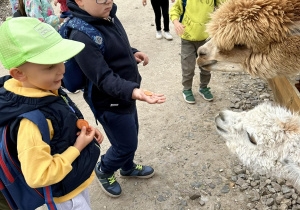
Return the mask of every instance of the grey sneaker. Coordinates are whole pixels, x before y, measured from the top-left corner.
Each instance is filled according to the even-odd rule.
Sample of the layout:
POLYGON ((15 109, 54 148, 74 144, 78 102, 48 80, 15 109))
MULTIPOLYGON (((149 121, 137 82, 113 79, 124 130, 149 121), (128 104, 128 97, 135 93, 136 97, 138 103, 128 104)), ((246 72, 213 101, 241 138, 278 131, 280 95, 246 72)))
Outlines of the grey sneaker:
POLYGON ((210 88, 201 88, 203 89, 199 89, 199 94, 207 101, 212 101, 213 100, 213 96, 210 91, 210 88))
POLYGON ((190 90, 184 90, 183 93, 183 97, 185 101, 186 102, 192 104, 196 103, 195 102, 195 99, 193 95, 191 88, 190 90))
POLYGON ((145 166, 134 164, 132 168, 133 169, 127 170, 129 171, 125 171, 121 169, 120 168, 120 173, 121 177, 131 177, 144 178, 148 178, 152 177, 155 173, 154 169, 153 168, 149 166, 145 166))
POLYGON ((102 190, 108 195, 112 197, 118 197, 120 196, 122 191, 120 186, 118 182, 117 182, 115 178, 114 173, 107 174, 99 170, 100 166, 100 162, 96 164, 95 171, 97 177, 100 182, 102 190))

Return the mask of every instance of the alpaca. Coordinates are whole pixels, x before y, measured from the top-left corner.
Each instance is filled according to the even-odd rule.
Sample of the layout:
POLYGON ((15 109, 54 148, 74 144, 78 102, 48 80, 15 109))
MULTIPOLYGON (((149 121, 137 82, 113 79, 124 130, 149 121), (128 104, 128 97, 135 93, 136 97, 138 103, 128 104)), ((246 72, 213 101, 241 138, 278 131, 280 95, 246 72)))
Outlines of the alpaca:
POLYGON ((219 113, 215 120, 217 131, 221 136, 225 138, 227 145, 231 152, 235 153, 244 165, 256 172, 265 174, 265 173, 278 178, 284 178, 292 182, 296 189, 300 190, 300 116, 282 107, 269 103, 262 103, 251 110, 246 112, 235 112, 227 110, 219 113))
POLYGON ((246 71, 252 76, 256 76, 267 79, 272 78, 276 76, 297 74, 300 70, 300 0, 228 0, 219 7, 211 16, 211 20, 207 25, 207 31, 210 36, 210 40, 204 45, 199 48, 197 52, 198 53, 197 64, 207 70, 234 71, 246 71))

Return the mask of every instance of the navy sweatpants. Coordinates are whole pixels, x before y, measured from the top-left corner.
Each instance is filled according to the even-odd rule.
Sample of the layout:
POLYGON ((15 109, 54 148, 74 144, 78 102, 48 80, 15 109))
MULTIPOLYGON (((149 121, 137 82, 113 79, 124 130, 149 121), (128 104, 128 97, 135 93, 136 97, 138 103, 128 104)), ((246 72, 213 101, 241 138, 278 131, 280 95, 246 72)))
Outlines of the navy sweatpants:
POLYGON ((136 107, 134 112, 129 114, 120 114, 112 112, 105 111, 97 116, 97 118, 102 125, 109 140, 111 144, 111 146, 104 155, 101 156, 101 170, 105 173, 110 173, 115 171, 119 169, 128 170, 133 167, 133 161, 135 153, 138 143, 138 131, 139 127, 138 122, 137 112, 136 107))

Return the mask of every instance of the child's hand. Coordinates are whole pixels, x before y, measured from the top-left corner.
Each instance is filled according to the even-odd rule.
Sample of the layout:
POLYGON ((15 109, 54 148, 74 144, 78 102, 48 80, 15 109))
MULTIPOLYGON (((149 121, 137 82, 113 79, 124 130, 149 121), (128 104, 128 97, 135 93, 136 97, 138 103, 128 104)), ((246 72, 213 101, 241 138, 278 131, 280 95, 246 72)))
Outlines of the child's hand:
POLYGON ((175 1, 175 0, 171 0, 173 4, 175 1))
POLYGON ((92 141, 94 137, 96 132, 95 130, 96 129, 91 126, 90 125, 88 129, 84 126, 83 127, 79 133, 80 133, 75 142, 74 147, 76 147, 80 152, 92 141))
POLYGON ((146 6, 147 4, 147 0, 143 0, 142 2, 143 6, 146 6))
POLYGON ((185 28, 186 26, 179 22, 180 21, 176 19, 172 22, 174 23, 175 30, 178 36, 179 35, 180 36, 184 34, 185 30, 185 28))
POLYGON ((134 55, 135 58, 137 63, 139 63, 143 61, 143 66, 147 65, 149 61, 149 59, 147 55, 145 53, 141 52, 136 52, 134 55))
POLYGON ((54 5, 57 6, 58 0, 54 0, 54 5))
POLYGON ((165 102, 166 98, 163 94, 157 94, 147 91, 145 91, 141 89, 135 88, 133 91, 132 95, 132 99, 136 99, 141 101, 145 101, 149 103, 149 104, 153 104, 158 103, 158 104, 163 103, 165 102), (150 93, 152 94, 149 94, 150 93))
POLYGON ((100 145, 103 141, 104 137, 101 132, 97 129, 95 129, 95 138, 96 140, 100 145))

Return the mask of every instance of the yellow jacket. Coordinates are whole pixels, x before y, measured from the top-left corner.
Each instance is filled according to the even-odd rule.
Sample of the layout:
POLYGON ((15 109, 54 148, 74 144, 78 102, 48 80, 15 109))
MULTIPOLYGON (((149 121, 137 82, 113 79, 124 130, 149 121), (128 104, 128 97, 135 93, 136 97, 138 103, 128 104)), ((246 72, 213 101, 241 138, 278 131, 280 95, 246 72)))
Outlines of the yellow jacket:
MULTIPOLYGON (((17 141, 17 146, 18 158, 21 164, 21 169, 27 183, 31 188, 38 188, 48 186, 60 182, 72 169, 72 163, 80 154, 77 148, 71 146, 61 154, 51 155, 50 146, 42 140, 41 134, 37 126, 32 122, 24 118, 20 123, 17 139, 22 139, 22 141, 17 141)), ((19 95, 30 97, 44 97, 48 95, 58 95, 58 91, 48 92, 32 88, 24 88, 21 82, 14 79, 10 79, 4 83, 4 88, 7 90, 19 95)), ((89 178, 73 191, 61 197, 53 197, 55 203, 61 203, 71 199, 88 187, 95 177, 94 171, 89 178)), ((54 135, 54 130, 51 121, 47 118, 50 134, 50 139, 52 139, 54 135)))
MULTIPOLYGON (((205 24, 210 20, 210 13, 212 13, 214 9, 214 0, 187 0, 184 15, 182 20, 182 24, 186 26, 184 34, 180 38, 191 41, 200 41, 204 40, 208 38, 208 33, 205 32, 206 28, 205 24)), ((172 22, 176 19, 179 20, 181 15, 183 14, 183 4, 182 0, 177 0, 172 7, 169 13, 170 14, 170 18, 172 22)), ((227 0, 216 0, 217 6, 219 6, 223 2, 227 0)))

